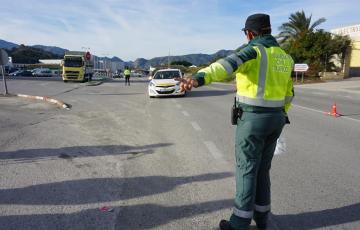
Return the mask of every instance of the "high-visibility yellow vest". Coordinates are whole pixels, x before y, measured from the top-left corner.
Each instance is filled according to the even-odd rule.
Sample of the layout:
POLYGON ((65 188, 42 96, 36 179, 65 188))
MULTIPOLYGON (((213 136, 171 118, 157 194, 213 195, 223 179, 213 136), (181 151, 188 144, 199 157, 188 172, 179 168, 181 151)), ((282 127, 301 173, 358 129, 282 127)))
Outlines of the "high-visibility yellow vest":
POLYGON ((129 69, 125 69, 124 71, 124 75, 130 75, 130 73, 131 73, 129 69))
POLYGON ((236 54, 232 54, 225 58, 221 59, 207 67, 199 71, 195 77, 203 77, 205 86, 213 81, 220 81, 229 78, 234 72, 236 76, 237 96, 237 100, 238 102, 253 106, 277 108, 280 107, 284 107, 287 113, 294 95, 291 74, 293 66, 293 59, 283 50, 279 46, 274 46, 267 48, 262 45, 252 46, 257 53, 256 58, 243 62, 241 58, 236 54))
POLYGON ((261 45, 252 47, 257 51, 257 57, 242 64, 235 72, 236 76, 237 94, 237 100, 242 103, 255 106, 266 107, 283 107, 290 103, 293 97, 291 73, 293 66, 293 59, 279 47, 271 47, 267 48, 261 45))

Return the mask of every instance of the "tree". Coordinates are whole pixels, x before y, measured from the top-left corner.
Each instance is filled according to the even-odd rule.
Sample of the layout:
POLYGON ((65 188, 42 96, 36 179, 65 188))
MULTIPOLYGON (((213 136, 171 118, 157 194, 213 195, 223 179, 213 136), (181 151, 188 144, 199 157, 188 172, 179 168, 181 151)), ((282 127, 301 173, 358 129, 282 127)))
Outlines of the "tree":
POLYGON ((279 27, 280 33, 278 37, 280 39, 280 43, 285 44, 291 41, 295 40, 300 39, 305 36, 314 31, 314 29, 322 23, 326 21, 326 19, 325 18, 321 18, 317 20, 313 23, 311 23, 312 18, 312 14, 310 17, 306 17, 304 11, 297 11, 299 12, 292 13, 289 18, 289 22, 284 23, 279 27))
POLYGON ((187 61, 184 60, 180 61, 174 61, 169 64, 172 65, 181 65, 187 67, 192 66, 192 63, 191 63, 187 61))
POLYGON ((317 30, 319 31, 309 33, 305 36, 299 38, 288 42, 287 51, 292 57, 296 63, 306 63, 310 65, 309 75, 315 75, 322 71, 337 71, 337 67, 334 63, 334 58, 335 56, 339 58, 341 63, 343 64, 346 50, 350 44, 350 39, 345 36, 334 35, 330 33, 323 30, 317 30))
POLYGON ((32 64, 40 62, 39 61, 39 59, 55 59, 64 58, 59 55, 54 54, 40 49, 27 46, 26 46, 22 44, 18 47, 14 47, 13 49, 9 50, 8 49, 9 56, 11 56, 14 63, 32 64))

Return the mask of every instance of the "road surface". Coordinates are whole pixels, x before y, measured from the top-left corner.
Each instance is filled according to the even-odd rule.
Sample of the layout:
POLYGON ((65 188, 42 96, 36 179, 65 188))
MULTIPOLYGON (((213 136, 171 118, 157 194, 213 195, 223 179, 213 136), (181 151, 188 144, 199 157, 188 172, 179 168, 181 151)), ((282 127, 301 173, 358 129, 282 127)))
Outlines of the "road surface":
MULTIPOLYGON (((135 78, 130 87, 126 87, 122 79, 111 80, 97 86, 89 86, 79 83, 63 83, 59 78, 20 78, 8 81, 9 92, 53 97, 72 105, 72 109, 67 111, 48 104, 17 98, 0 98, 0 223, 3 229, 112 229, 120 230, 155 229, 217 229, 219 220, 230 217, 234 193, 234 127, 230 125, 230 109, 233 102, 234 85, 215 84, 197 89, 182 98, 160 98, 150 99, 147 95, 147 80, 135 78), (101 207, 110 207, 110 211, 101 211, 101 207)), ((287 126, 283 134, 286 144, 286 152, 274 157, 272 168, 272 210, 270 229, 278 230, 301 229, 360 229, 360 124, 360 79, 351 81, 301 86, 296 87, 296 100, 290 114, 291 125, 287 126), (337 118, 326 115, 335 101, 342 117, 337 118)))

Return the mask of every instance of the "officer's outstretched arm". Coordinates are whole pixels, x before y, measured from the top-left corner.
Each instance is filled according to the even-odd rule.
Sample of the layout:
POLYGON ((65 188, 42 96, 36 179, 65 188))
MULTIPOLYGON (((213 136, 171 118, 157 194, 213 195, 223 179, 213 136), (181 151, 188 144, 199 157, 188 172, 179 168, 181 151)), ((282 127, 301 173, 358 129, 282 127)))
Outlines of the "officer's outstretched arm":
POLYGON ((222 81, 230 78, 237 69, 245 62, 256 58, 257 54, 253 47, 248 45, 241 48, 241 50, 217 61, 209 66, 198 71, 199 72, 192 77, 195 79, 198 81, 198 86, 207 85, 214 81, 222 81))

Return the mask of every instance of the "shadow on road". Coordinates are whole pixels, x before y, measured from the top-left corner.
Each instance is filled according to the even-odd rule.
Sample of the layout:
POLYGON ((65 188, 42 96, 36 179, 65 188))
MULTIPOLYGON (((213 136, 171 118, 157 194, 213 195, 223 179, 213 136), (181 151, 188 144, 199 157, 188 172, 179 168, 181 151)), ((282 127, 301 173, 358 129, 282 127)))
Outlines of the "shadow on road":
POLYGON ((0 164, 22 163, 26 163, 45 160, 51 160, 61 158, 70 160, 74 158, 81 157, 90 157, 99 156, 114 155, 129 154, 133 155, 142 154, 152 154, 156 148, 160 148, 170 146, 174 144, 168 143, 156 143, 158 144, 153 144, 141 146, 117 145, 93 146, 79 146, 58 148, 32 149, 28 149, 20 150, 9 152, 0 152, 0 164))
MULTIPOLYGON (((175 206, 165 206, 153 204, 143 204, 127 206, 121 206, 115 207, 115 213, 119 213, 116 219, 115 228, 113 221, 112 213, 102 212, 98 209, 89 209, 74 213, 68 214, 46 214, 20 215, 4 216, 0 217, 0 222, 8 230, 23 229, 32 230, 65 229, 75 229, 79 230, 98 229, 134 230, 138 230, 155 228, 160 226, 182 218, 186 218, 209 213, 229 208, 233 205, 233 200, 222 200, 205 202, 196 204, 175 206)), ((192 229, 197 229, 196 221, 193 221, 194 225, 192 229)), ((214 220, 215 224, 213 229, 217 226, 218 220, 214 220)))
MULTIPOLYGON (((157 227, 171 222, 178 219, 187 218, 203 214, 210 213, 233 207, 233 199, 226 199, 224 200, 212 201, 195 204, 178 206, 164 206, 153 204, 145 204, 129 206, 124 206, 120 207, 120 211, 116 222, 115 229, 119 230, 122 229, 135 229, 139 230, 144 229, 152 229, 157 227)), ((192 221, 194 225, 189 229, 198 229, 196 225, 196 221, 192 221)), ((214 220, 214 228, 208 228, 211 229, 215 229, 219 220, 214 220)))
MULTIPOLYGON (((299 214, 287 215, 272 215, 271 217, 274 221, 274 222, 278 223, 279 227, 283 226, 287 226, 291 229, 304 230, 316 229, 321 228, 343 224, 360 221, 360 203, 354 204, 338 208, 324 210, 304 213, 299 214)), ((285 229, 284 227, 280 229, 285 229)))
POLYGON ((212 173, 192 176, 178 177, 156 176, 151 176, 127 178, 93 178, 58 182, 28 186, 23 188, 5 189, 0 189, 0 204, 34 204, 38 205, 42 204, 51 205, 86 204, 93 203, 117 201, 130 199, 168 192, 181 185, 194 183, 224 179, 234 175, 228 172, 221 173, 212 173))

